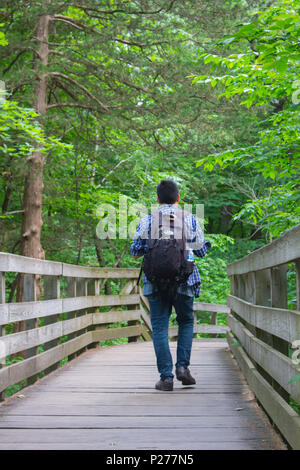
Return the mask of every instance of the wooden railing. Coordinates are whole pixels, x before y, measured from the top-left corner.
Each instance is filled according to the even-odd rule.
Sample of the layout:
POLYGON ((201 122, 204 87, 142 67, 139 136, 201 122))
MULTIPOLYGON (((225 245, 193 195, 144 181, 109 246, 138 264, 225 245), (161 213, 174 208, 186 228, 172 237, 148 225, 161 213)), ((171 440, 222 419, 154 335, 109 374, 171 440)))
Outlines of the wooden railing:
POLYGON ((300 314, 299 310, 300 298, 300 224, 273 242, 234 262, 228 266, 228 273, 231 279, 231 293, 226 301, 232 312, 228 316, 228 324, 231 330, 228 334, 228 342, 252 390, 261 404, 292 448, 300 450, 300 416, 291 405, 300 410, 300 380, 290 382, 292 378, 300 374, 299 354, 297 352, 300 342, 300 314), (287 280, 287 271, 296 272, 296 283, 294 287, 297 292, 297 304, 296 309, 288 309, 287 280))
MULTIPOLYGON (((134 268, 108 268, 84 267, 57 262, 46 261, 4 253, 0 253, 0 399, 5 399, 5 390, 16 383, 21 387, 34 383, 41 375, 51 372, 67 360, 71 360, 88 348, 97 347, 101 341, 123 338, 128 338, 128 341, 151 340, 152 334, 148 301, 142 294, 142 289, 136 287, 139 270, 134 268), (12 276, 18 276, 24 290, 24 302, 6 302, 13 285, 12 276), (118 280, 120 285, 119 293, 115 295, 100 295, 101 284, 110 280, 118 280), (42 286, 40 300, 36 294, 36 279, 38 275, 42 286)), ((194 302, 195 333, 207 333, 213 336, 226 333, 228 327, 217 325, 217 312, 227 313, 230 309, 226 306, 194 302), (211 324, 197 324, 198 311, 205 311, 211 313, 211 324)), ((170 337, 175 339, 178 331, 176 327, 170 327, 170 337)))

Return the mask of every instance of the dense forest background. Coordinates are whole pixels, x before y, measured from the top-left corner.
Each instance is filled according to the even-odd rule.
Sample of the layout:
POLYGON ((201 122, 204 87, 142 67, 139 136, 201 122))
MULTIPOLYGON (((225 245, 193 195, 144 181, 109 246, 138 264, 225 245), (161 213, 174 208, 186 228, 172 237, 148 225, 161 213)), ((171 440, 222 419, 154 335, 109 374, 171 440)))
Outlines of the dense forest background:
MULTIPOLYGON (((0 251, 84 265, 117 266, 140 266, 140 260, 133 260, 129 252, 130 239, 101 240, 95 235, 99 219, 98 206, 110 202, 119 212, 119 195, 126 196, 129 204, 140 203, 149 205, 156 202, 156 186, 161 179, 173 179, 179 184, 182 203, 205 204, 205 237, 212 242, 213 248, 207 257, 197 261, 202 279, 201 300, 224 304, 229 287, 225 265, 269 242, 299 222, 299 104, 300 100, 299 53, 300 7, 297 0, 260 1, 250 0, 154 0, 10 1, 0 0, 0 46, 2 91, 0 109, 0 251)), ((291 287, 288 305, 294 306, 295 295, 291 287)), ((105 286, 106 292, 114 291, 114 282, 105 286)), ((11 280, 12 296, 15 287, 11 280)))

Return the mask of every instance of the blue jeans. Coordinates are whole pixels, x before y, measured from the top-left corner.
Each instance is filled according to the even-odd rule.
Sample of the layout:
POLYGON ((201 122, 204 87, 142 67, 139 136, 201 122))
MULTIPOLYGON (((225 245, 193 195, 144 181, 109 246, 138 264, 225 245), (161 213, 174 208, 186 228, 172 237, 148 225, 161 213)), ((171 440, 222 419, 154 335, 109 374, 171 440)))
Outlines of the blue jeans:
POLYGON ((150 306, 150 316, 153 332, 152 331, 153 343, 157 361, 157 367, 162 381, 167 377, 174 377, 172 371, 173 367, 172 358, 169 346, 168 335, 169 320, 173 304, 176 312, 176 319, 178 323, 177 358, 176 366, 181 365, 185 367, 189 367, 193 336, 193 325, 194 321, 193 310, 193 297, 185 294, 178 293, 176 299, 172 301, 163 300, 160 296, 151 294, 147 296, 150 306))

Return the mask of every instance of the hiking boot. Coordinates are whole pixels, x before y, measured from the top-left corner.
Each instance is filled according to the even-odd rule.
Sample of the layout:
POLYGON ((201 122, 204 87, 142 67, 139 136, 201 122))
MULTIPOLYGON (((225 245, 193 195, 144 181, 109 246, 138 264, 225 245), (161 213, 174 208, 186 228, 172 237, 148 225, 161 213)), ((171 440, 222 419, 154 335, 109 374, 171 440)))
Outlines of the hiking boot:
POLYGON ((157 390, 166 391, 173 391, 173 378, 169 377, 163 380, 161 379, 156 383, 155 387, 157 390))
POLYGON ((196 384, 196 382, 194 378, 192 377, 190 372, 188 368, 183 366, 179 366, 177 367, 176 368, 176 376, 179 381, 182 381, 182 384, 185 385, 191 385, 196 384))

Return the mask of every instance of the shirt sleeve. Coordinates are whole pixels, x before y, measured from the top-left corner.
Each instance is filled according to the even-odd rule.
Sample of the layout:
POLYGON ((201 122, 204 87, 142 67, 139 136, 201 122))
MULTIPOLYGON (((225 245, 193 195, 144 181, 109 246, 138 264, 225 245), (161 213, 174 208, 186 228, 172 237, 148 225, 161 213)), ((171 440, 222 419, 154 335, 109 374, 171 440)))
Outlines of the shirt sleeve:
POLYGON ((206 254, 209 248, 211 248, 211 244, 208 240, 207 242, 204 238, 204 235, 199 222, 196 217, 192 215, 191 218, 191 232, 189 233, 189 237, 187 241, 190 249, 192 249, 194 254, 199 257, 204 257, 206 254))
POLYGON ((147 216, 142 219, 141 220, 137 227, 133 240, 130 246, 130 251, 133 256, 139 256, 143 255, 147 251, 148 241, 149 221, 149 217, 147 216))
POLYGON ((202 248, 197 250, 193 250, 193 252, 196 256, 200 257, 204 257, 207 253, 207 252, 211 247, 211 243, 208 241, 204 240, 204 243, 202 248))

